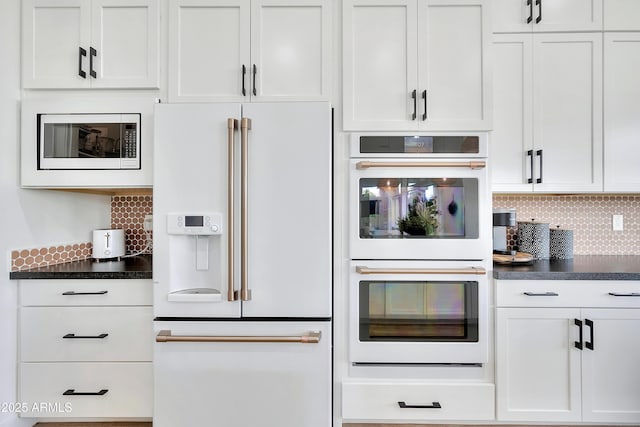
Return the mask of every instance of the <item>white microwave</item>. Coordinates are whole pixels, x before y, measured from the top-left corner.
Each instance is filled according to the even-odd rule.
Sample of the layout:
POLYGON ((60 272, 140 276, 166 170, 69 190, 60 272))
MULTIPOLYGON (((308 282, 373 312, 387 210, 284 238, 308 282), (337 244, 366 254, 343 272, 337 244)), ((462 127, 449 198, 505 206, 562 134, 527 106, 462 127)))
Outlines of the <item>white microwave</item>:
POLYGON ((133 170, 141 168, 141 113, 125 114, 113 113, 101 114, 37 114, 37 149, 38 153, 37 170, 133 170))

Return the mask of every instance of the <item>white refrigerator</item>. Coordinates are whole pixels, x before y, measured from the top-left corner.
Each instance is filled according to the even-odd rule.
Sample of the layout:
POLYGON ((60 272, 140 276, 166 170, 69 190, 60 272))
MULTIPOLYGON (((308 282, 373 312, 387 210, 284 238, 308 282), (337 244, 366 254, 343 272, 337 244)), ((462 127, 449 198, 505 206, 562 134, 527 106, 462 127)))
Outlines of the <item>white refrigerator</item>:
POLYGON ((331 427, 332 205, 332 163, 331 110, 328 103, 156 104, 154 119, 154 252, 153 263, 155 332, 154 357, 154 427, 213 425, 223 427, 331 427))

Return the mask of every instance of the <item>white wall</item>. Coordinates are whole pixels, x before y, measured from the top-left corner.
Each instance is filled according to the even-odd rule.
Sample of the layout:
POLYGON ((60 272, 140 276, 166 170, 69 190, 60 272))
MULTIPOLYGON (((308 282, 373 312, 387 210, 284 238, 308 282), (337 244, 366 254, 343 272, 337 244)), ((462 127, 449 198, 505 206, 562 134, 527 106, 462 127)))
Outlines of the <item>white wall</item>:
MULTIPOLYGON (((20 0, 3 0, 0 6, 0 109, 0 213, 0 253, 2 257, 0 265, 0 402, 16 402, 17 302, 17 282, 9 280, 10 249, 37 247, 58 243, 90 241, 90 230, 109 224, 109 197, 42 190, 24 190, 19 188, 19 118, 21 92, 20 87, 20 0)), ((0 412, 0 427, 31 426, 32 422, 18 419, 15 414, 0 412)))

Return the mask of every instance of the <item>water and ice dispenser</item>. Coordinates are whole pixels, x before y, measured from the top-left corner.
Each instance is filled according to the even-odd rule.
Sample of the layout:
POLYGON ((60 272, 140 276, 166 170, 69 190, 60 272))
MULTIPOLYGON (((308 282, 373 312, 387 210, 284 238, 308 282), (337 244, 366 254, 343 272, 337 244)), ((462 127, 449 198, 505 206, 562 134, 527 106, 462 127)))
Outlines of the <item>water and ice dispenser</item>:
POLYGON ((167 232, 169 239, 169 261, 171 265, 171 288, 168 294, 168 300, 176 302, 211 302, 220 301, 222 296, 220 290, 222 286, 223 256, 223 245, 221 236, 223 232, 222 221, 222 214, 213 212, 176 212, 167 214, 167 232))

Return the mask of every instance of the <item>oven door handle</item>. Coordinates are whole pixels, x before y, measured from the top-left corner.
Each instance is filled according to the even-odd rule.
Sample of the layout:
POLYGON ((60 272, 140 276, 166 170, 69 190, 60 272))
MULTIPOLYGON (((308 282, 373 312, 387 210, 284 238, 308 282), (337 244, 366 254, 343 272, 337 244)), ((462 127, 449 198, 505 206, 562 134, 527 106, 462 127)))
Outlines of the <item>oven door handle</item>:
POLYGON ((297 336, 227 336, 173 335, 171 330, 160 330, 156 337, 156 342, 160 343, 171 342, 203 342, 226 343, 290 343, 317 344, 321 341, 321 331, 310 331, 303 335, 297 336))
POLYGON ((420 168, 424 167, 437 168, 459 168, 482 169, 486 167, 486 161, 452 161, 444 162, 422 161, 396 162, 391 161, 387 162, 365 161, 356 162, 356 169, 383 168, 389 167, 400 168, 420 168))
POLYGON ((481 267, 455 268, 371 268, 364 266, 356 266, 356 272, 363 275, 370 274, 425 274, 448 275, 458 274, 477 275, 486 275, 486 270, 481 267))

